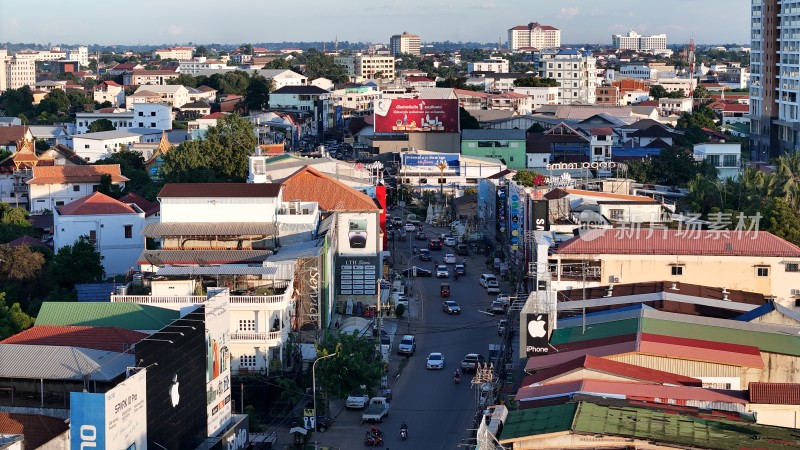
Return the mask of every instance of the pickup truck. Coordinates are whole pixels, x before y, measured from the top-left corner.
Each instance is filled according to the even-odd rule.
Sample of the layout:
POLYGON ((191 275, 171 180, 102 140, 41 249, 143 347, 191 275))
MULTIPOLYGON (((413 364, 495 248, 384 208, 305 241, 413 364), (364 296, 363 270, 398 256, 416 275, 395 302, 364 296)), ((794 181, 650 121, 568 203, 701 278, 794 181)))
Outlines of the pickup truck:
POLYGON ((485 361, 483 356, 475 353, 471 353, 466 355, 464 359, 461 363, 461 370, 464 372, 472 371, 476 371, 478 364, 483 364, 485 361))
POLYGON ((362 413, 362 422, 382 422, 384 417, 388 416, 389 412, 389 406, 386 397, 372 397, 370 400, 366 410, 362 413))
POLYGON ((369 395, 356 393, 351 393, 346 400, 346 407, 353 409, 363 409, 368 403, 370 399, 369 395))

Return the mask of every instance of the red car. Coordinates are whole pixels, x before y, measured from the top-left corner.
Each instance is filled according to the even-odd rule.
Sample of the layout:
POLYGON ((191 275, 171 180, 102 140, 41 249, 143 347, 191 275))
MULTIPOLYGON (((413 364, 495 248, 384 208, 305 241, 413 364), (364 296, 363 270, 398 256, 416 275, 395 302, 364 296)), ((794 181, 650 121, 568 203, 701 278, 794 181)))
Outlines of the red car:
POLYGON ((442 250, 442 244, 440 240, 436 239, 432 239, 429 241, 428 248, 431 250, 442 250))

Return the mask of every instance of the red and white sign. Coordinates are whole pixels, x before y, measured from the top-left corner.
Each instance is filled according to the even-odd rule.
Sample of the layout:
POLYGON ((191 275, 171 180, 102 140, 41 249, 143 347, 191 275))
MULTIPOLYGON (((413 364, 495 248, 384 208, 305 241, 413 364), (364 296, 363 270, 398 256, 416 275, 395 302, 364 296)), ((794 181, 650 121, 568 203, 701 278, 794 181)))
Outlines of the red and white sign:
POLYGON ((380 99, 375 101, 374 108, 375 113, 374 122, 374 131, 380 133, 407 132, 434 132, 459 133, 459 111, 458 100, 426 99, 380 99))

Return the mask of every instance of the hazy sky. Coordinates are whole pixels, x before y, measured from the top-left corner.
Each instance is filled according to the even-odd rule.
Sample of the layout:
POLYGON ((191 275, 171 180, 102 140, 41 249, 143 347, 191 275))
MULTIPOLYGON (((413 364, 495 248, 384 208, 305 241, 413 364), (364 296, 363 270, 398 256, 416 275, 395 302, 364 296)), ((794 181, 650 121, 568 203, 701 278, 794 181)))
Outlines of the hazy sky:
POLYGON ((496 42, 500 37, 506 43, 508 28, 536 21, 562 29, 562 43, 595 43, 610 44, 610 35, 634 30, 642 34, 667 34, 668 43, 686 43, 692 35, 697 43, 730 43, 749 44, 749 0, 413 0, 332 1, 314 0, 287 1, 273 0, 196 0, 192 1, 142 0, 131 2, 88 0, 0 0, 0 42, 19 42, 83 44, 136 44, 227 43, 301 41, 363 41, 387 43, 392 34, 408 31, 420 35, 423 41, 465 41, 496 42))

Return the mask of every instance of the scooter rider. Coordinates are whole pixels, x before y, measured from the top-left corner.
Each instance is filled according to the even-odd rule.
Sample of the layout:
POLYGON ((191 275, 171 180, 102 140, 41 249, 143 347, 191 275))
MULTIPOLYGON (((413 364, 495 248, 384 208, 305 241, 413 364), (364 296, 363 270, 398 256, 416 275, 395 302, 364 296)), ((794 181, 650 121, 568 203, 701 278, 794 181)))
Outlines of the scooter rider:
POLYGON ((400 431, 401 439, 405 440, 408 436, 408 427, 404 420, 401 424, 400 429, 400 431))
POLYGON ((405 421, 403 421, 400 426, 400 429, 403 430, 407 431, 408 430, 408 426, 405 421))
POLYGON ((459 370, 456 370, 453 375, 454 379, 460 379, 460 374, 459 370))

